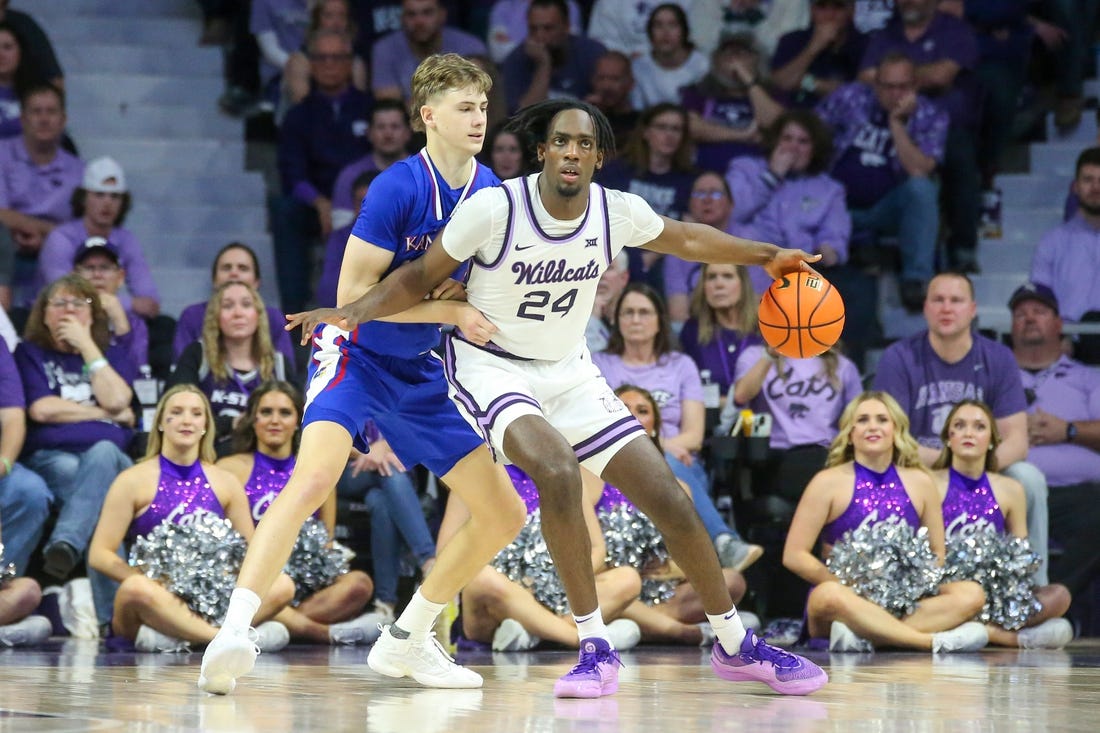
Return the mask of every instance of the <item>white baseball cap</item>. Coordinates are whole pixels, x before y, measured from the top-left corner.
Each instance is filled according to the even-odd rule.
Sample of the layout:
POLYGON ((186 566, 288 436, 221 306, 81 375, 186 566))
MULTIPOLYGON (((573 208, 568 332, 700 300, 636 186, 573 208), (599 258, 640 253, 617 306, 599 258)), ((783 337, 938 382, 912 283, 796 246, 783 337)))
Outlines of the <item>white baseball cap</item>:
POLYGON ((96 159, 87 164, 84 173, 82 187, 87 191, 105 193, 123 193, 127 191, 124 173, 121 167, 113 158, 105 156, 96 159))

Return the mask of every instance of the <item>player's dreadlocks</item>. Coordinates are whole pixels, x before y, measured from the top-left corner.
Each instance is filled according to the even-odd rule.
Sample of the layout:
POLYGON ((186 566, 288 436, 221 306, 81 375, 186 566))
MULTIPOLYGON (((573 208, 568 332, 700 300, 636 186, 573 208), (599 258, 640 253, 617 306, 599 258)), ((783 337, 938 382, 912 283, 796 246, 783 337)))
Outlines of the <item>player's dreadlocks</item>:
POLYGON ((561 112, 570 109, 578 109, 590 114, 595 130, 597 148, 607 157, 615 154, 615 144, 614 133, 610 123, 601 110, 590 104, 576 99, 550 99, 530 105, 519 110, 506 123, 504 129, 517 135, 523 146, 526 170, 538 170, 542 168, 537 162, 537 144, 547 141, 552 120, 561 112))

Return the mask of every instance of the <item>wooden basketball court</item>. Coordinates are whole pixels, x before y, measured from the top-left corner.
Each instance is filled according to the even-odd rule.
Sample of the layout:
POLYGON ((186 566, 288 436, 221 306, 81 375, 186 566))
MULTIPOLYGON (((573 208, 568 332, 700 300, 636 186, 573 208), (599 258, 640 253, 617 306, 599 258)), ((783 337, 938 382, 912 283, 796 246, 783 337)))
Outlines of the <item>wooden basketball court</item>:
POLYGON ((597 700, 557 700, 552 697, 552 682, 572 664, 576 655, 562 651, 519 654, 475 653, 459 657, 486 677, 483 690, 430 690, 406 680, 386 681, 365 667, 367 649, 293 646, 278 654, 262 655, 253 674, 243 679, 234 695, 213 698, 195 688, 200 654, 107 653, 95 642, 68 640, 33 650, 0 650, 0 732, 123 731, 219 731, 234 732, 365 731, 369 733, 493 733, 652 731, 662 733, 831 730, 853 731, 1100 731, 1100 640, 1078 641, 1063 651, 988 650, 977 654, 932 656, 912 653, 878 653, 871 655, 809 654, 829 671, 831 683, 812 697, 779 697, 761 684, 727 684, 711 674, 702 650, 654 646, 624 653, 620 693, 597 700))

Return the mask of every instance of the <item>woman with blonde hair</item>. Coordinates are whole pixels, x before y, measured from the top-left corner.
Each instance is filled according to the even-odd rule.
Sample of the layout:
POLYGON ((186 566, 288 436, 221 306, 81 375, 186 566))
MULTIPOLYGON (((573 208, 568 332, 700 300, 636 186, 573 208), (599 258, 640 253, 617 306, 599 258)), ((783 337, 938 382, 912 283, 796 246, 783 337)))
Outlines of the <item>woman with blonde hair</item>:
MULTIPOLYGON (((118 476, 110 487, 89 548, 89 565, 120 584, 114 600, 113 634, 132 640, 139 651, 180 651, 189 643, 205 644, 215 637, 217 628, 164 585, 131 566, 119 554, 120 547, 151 535, 164 523, 184 526, 196 524, 204 513, 227 519, 246 541, 253 535, 247 500, 237 478, 214 465, 214 420, 209 402, 197 386, 182 383, 168 390, 158 403, 144 459, 118 476)), ((263 602, 260 614, 264 619, 271 617, 293 597, 293 584, 283 575, 263 602)), ((275 621, 257 626, 257 646, 269 651, 284 647, 288 639, 286 628, 275 621)))
POLYGON ((1073 626, 1062 616, 1070 609, 1070 591, 1062 584, 1031 585, 1031 564, 1020 558, 1032 554, 1026 542, 1027 530, 1024 488, 1015 480, 999 473, 995 450, 1002 440, 990 407, 980 400, 966 399, 957 403, 947 416, 941 434, 944 448, 934 466, 937 485, 942 502, 949 576, 981 581, 988 600, 978 619, 986 623, 991 643, 1001 646, 1025 648, 1060 648, 1073 639, 1073 626))
POLYGON ((198 385, 211 403, 217 427, 215 446, 219 456, 229 455, 232 430, 245 409, 249 394, 262 383, 274 379, 295 382, 295 375, 282 354, 273 348, 263 299, 251 285, 238 281, 230 281, 218 286, 206 307, 201 339, 184 348, 171 379, 172 384, 188 383, 198 385))
POLYGON ((837 543, 850 541, 851 533, 888 522, 909 527, 915 533, 925 527, 931 550, 942 564, 944 556, 943 526, 939 498, 931 475, 921 465, 916 441, 909 432, 908 420, 898 404, 888 393, 868 390, 847 404, 840 418, 838 434, 830 446, 825 469, 817 473, 805 489, 790 526, 783 554, 783 565, 813 586, 806 603, 807 632, 810 638, 828 638, 830 652, 870 652, 876 646, 891 646, 938 652, 974 651, 985 646, 989 639, 984 625, 969 622, 986 601, 980 585, 970 581, 941 584, 936 595, 920 599, 913 612, 898 618, 885 607, 863 597, 843 582, 826 562, 837 543), (823 560, 812 553, 820 540, 823 560))

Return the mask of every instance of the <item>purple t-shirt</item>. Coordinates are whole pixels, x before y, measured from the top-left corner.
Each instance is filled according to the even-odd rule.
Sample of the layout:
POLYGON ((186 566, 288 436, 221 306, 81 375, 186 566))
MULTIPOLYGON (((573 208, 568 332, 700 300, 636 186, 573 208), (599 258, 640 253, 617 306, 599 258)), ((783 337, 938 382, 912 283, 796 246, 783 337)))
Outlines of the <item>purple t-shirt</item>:
POLYGON ((1065 320, 1078 321, 1085 312, 1100 310, 1100 289, 1095 286, 1100 273, 1100 229, 1095 229, 1087 223, 1081 214, 1077 213, 1072 218, 1044 234, 1034 252, 1029 279, 1033 282, 1048 285, 1057 294, 1061 315, 1065 320))
MULTIPOLYGON (((73 271, 73 258, 89 235, 83 219, 74 219, 56 227, 46 238, 39 256, 35 284, 36 293, 49 283, 73 271)), ((132 296, 149 297, 159 301, 159 294, 150 268, 144 256, 142 245, 129 230, 122 228, 113 228, 107 238, 118 249, 120 266, 126 271, 126 291, 118 293, 123 306, 129 308, 132 296)))
MULTIPOLYGON (((548 98, 569 98, 584 99, 591 91, 591 74, 596 62, 606 51, 604 45, 597 40, 571 34, 566 42, 562 65, 552 67, 548 91, 548 98)), ((520 100, 532 83, 536 67, 523 46, 518 46, 509 53, 500 66, 506 101, 511 112, 518 109, 520 100)))
MULTIPOLYGON (((249 30, 254 35, 270 31, 274 32, 280 48, 289 54, 300 49, 305 41, 309 23, 309 12, 306 0, 252 0, 249 30)), ((264 84, 282 73, 282 69, 274 67, 261 58, 261 74, 264 84)))
POLYGON ((53 161, 41 166, 37 165, 31 160, 24 144, 24 139, 20 136, 0 141, 0 208, 11 209, 27 215, 59 223, 69 220, 72 216, 71 201, 73 191, 83 182, 84 162, 59 148, 53 161))
POLYGON ((919 66, 944 60, 954 61, 961 67, 952 85, 934 98, 949 114, 953 126, 973 126, 977 121, 977 87, 972 75, 978 61, 978 47, 976 35, 965 21, 943 12, 937 12, 927 29, 922 35, 911 41, 906 37, 900 17, 895 16, 882 30, 872 34, 860 70, 877 66, 880 60, 891 51, 902 51, 919 66))
MULTIPOLYGON (((849 25, 845 42, 837 49, 831 45, 815 57, 806 71, 817 78, 845 82, 851 82, 856 78, 869 38, 866 34, 859 32, 854 25, 849 25)), ((813 34, 812 27, 789 32, 780 38, 771 61, 771 67, 773 71, 786 65, 796 58, 809 44, 813 34)), ((787 95, 797 107, 812 107, 819 99, 817 95, 800 89, 796 89, 787 95)))
POLYGON ((658 174, 647 172, 639 174, 623 160, 612 160, 598 173, 597 182, 607 188, 619 190, 635 194, 644 199, 657 214, 679 220, 687 210, 695 174, 674 171, 658 174))
MULTIPOLYGON (((193 342, 201 340, 203 323, 208 302, 191 304, 183 310, 178 320, 173 340, 173 359, 178 360, 184 349, 193 342)), ((295 350, 288 332, 284 330, 287 321, 281 310, 272 306, 266 306, 270 335, 274 348, 286 358, 289 365, 296 364, 295 350)))
POLYGON ((21 136, 22 132, 21 119, 21 104, 12 86, 0 86, 0 139, 8 139, 21 136))
MULTIPOLYGON (((788 449, 796 446, 816 444, 827 447, 837 433, 837 422, 845 406, 863 391, 857 367, 846 357, 839 354, 835 385, 827 376, 824 362, 818 357, 807 359, 782 359, 782 374, 774 363, 769 369, 760 392, 749 404, 755 412, 769 412, 773 420, 769 445, 776 449, 788 449)), ((760 359, 765 349, 761 343, 747 348, 737 363, 736 380, 744 377, 760 359)))
POLYGON ((676 437, 681 431, 682 404, 687 400, 703 403, 703 391, 698 369, 690 357, 680 352, 671 352, 661 357, 655 364, 642 366, 625 365, 622 357, 605 351, 593 354, 592 359, 612 389, 628 384, 644 388, 651 393, 661 412, 661 437, 666 438, 676 437))
MULTIPOLYGON (((411 78, 421 60, 413 51, 403 29, 389 34, 376 41, 371 54, 371 88, 375 90, 382 88, 396 87, 401 89, 403 97, 408 100, 411 96, 411 78)), ((437 53, 455 53, 465 56, 477 55, 487 56, 486 45, 478 38, 464 31, 446 25, 442 30, 442 43, 437 53)))
POLYGON ((683 351, 691 357, 700 370, 709 370, 713 381, 719 385, 721 394, 726 395, 735 381, 739 361, 751 346, 762 343, 761 335, 754 333, 744 335, 735 329, 716 328, 712 339, 705 344, 699 342, 698 321, 693 317, 685 322, 679 335, 683 351))
MULTIPOLYGON (((97 405, 93 392, 90 378, 84 371, 84 358, 79 354, 70 354, 43 348, 24 340, 16 349, 15 360, 22 379, 28 407, 43 397, 55 396, 85 405, 97 405)), ((110 441, 125 453, 132 436, 132 430, 108 420, 94 420, 55 424, 39 423, 28 420, 27 436, 24 446, 24 454, 29 454, 41 449, 52 449, 71 452, 83 452, 102 440, 110 441)), ((131 363, 129 355, 129 334, 117 339, 107 347, 105 356, 112 367, 128 385, 137 377, 138 365, 131 363)))
POLYGON ((354 200, 353 183, 362 173, 378 171, 379 169, 372 154, 368 154, 349 164, 342 169, 336 177, 332 192, 332 206, 334 219, 342 216, 347 218, 347 222, 341 222, 339 226, 353 221, 358 212, 360 202, 354 200))
POLYGON ((13 357, 6 343, 0 340, 0 409, 7 408, 16 408, 25 409, 26 405, 22 382, 13 357))
MULTIPOLYGON (((1063 355, 1052 365, 1036 372, 1020 369, 1020 375, 1026 394, 1034 394, 1035 398, 1028 410, 1040 409, 1067 421, 1100 420, 1100 371, 1063 355)), ((1100 476, 1100 453, 1082 445, 1064 442, 1050 445, 1031 446, 1027 458, 1042 471, 1050 486, 1067 486, 1090 481, 1095 482, 1100 476)))
MULTIPOLYGON (((681 104, 686 110, 696 112, 702 119, 743 131, 752 125, 755 115, 748 96, 730 97, 720 97, 707 94, 702 83, 686 87, 681 90, 681 104)), ((696 147, 696 164, 700 169, 725 174, 730 161, 737 156, 758 155, 760 151, 759 146, 749 143, 727 142, 719 143, 699 143, 696 147)), ((740 205, 735 196, 736 205, 740 205)))
MULTIPOLYGON (((854 208, 868 208, 909 177, 898 159, 886 112, 879 103, 872 88, 862 83, 854 83, 842 87, 820 103, 816 111, 823 121, 832 128, 834 135, 834 153, 831 175, 845 185, 848 205, 854 208)), ((917 99, 917 106, 907 125, 907 131, 916 146, 924 153, 938 162, 943 160, 949 121, 948 114, 921 94, 917 99)))
POLYGON ((977 334, 973 335, 973 346, 964 358, 953 364, 946 363, 932 348, 927 330, 898 341, 885 350, 879 362, 873 388, 893 395, 910 419, 912 435, 924 446, 939 449, 943 446, 939 436, 950 410, 962 399, 979 399, 990 405, 995 419, 1001 419, 1024 411, 1027 406, 1019 371, 1012 353, 1007 347, 977 334))

